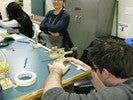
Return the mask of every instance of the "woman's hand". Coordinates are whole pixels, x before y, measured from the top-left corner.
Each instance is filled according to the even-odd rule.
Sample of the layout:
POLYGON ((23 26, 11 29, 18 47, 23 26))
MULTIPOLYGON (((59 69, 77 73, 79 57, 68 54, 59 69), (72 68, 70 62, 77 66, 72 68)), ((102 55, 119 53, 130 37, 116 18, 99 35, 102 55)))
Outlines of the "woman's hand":
POLYGON ((52 36, 56 37, 60 35, 60 33, 56 32, 58 33, 55 33, 48 31, 52 36))

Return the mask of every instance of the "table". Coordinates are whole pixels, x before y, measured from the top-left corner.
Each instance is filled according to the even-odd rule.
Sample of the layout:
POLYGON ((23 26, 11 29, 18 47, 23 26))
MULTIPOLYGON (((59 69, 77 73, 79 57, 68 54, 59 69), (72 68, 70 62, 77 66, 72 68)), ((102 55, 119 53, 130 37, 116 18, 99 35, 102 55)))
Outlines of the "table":
MULTIPOLYGON (((41 97, 42 93, 43 86, 45 81, 46 80, 49 73, 47 65, 49 64, 47 63, 51 63, 54 62, 50 59, 49 54, 45 54, 44 51, 48 51, 46 49, 42 47, 42 48, 35 49, 32 47, 33 43, 33 42, 28 39, 29 38, 25 38, 27 37, 21 39, 13 41, 10 41, 10 45, 6 47, 0 48, 0 49, 4 54, 5 55, 10 66, 9 69, 9 76, 13 83, 14 81, 14 76, 18 73, 22 71, 27 70, 35 72, 37 75, 37 79, 35 83, 33 85, 25 87, 13 87, 9 89, 3 91, 4 99, 5 100, 15 100, 13 99, 22 100, 35 100, 35 98, 40 97, 41 97), (24 69, 24 64, 25 58, 28 58, 26 67, 24 69), (26 41, 27 43, 18 42, 21 40, 22 41, 26 41)), ((68 72, 63 76, 63 82, 62 82, 64 87, 69 85, 73 83, 78 80, 79 80, 89 75, 91 73, 89 72, 85 72, 81 70, 77 70, 75 66, 73 64, 72 66, 68 72)))

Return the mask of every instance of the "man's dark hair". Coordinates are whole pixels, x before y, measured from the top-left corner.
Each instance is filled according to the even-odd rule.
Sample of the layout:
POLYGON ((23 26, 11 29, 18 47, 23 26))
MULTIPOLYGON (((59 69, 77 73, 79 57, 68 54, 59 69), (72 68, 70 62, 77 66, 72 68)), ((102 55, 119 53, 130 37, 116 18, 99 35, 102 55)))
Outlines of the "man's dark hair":
POLYGON ((130 46, 123 42, 116 40, 110 39, 112 40, 106 40, 106 41, 101 43, 92 49, 88 54, 88 57, 99 69, 101 73, 103 68, 105 68, 106 69, 115 76, 119 78, 126 78, 133 77, 133 47, 130 46))

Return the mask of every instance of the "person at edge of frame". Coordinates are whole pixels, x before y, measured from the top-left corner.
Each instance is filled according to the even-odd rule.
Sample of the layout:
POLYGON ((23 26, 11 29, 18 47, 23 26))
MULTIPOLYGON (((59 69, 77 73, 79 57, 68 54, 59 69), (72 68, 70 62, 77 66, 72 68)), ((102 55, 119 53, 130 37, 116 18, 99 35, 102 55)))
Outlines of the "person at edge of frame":
POLYGON ((42 21, 40 25, 40 30, 43 32, 40 32, 38 36, 39 40, 39 43, 46 45, 48 48, 52 48, 54 46, 60 47, 64 47, 64 43, 62 43, 69 40, 70 42, 70 38, 67 30, 69 23, 70 18, 70 14, 65 10, 65 0, 52 0, 52 2, 54 9, 53 9, 49 11, 48 12, 45 17, 43 21, 42 21))
POLYGON ((11 2, 7 5, 6 9, 8 17, 8 20, 1 19, 0 22, 0 26, 8 28, 11 28, 18 29, 20 33, 21 33, 30 38, 32 38, 34 35, 33 25, 31 20, 27 13, 23 11, 23 10, 19 4, 15 2, 11 2))
POLYGON ((51 64, 48 64, 49 72, 50 72, 48 77, 44 84, 43 94, 42 96, 42 100, 133 100, 133 47, 123 42, 118 41, 111 39, 113 40, 106 40, 105 42, 101 42, 100 44, 96 46, 88 53, 88 57, 93 64, 91 67, 79 60, 71 57, 65 58, 61 61, 55 61, 51 64), (97 91, 88 93, 87 95, 85 94, 81 94, 71 93, 65 92, 65 91, 62 86, 62 76, 68 71, 69 71, 70 66, 68 65, 64 66, 63 62, 72 62, 87 68, 91 73, 91 81, 97 91))

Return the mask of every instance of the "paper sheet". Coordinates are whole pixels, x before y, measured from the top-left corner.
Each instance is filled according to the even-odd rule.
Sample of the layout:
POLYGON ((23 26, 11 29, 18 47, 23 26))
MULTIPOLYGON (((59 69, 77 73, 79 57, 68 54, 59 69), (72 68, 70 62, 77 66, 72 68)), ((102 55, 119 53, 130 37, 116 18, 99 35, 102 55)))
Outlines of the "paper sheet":
POLYGON ((16 34, 12 34, 11 36, 16 40, 22 39, 26 37, 16 34))
POLYGON ((0 33, 7 33, 7 30, 3 28, 0 27, 0 33))

